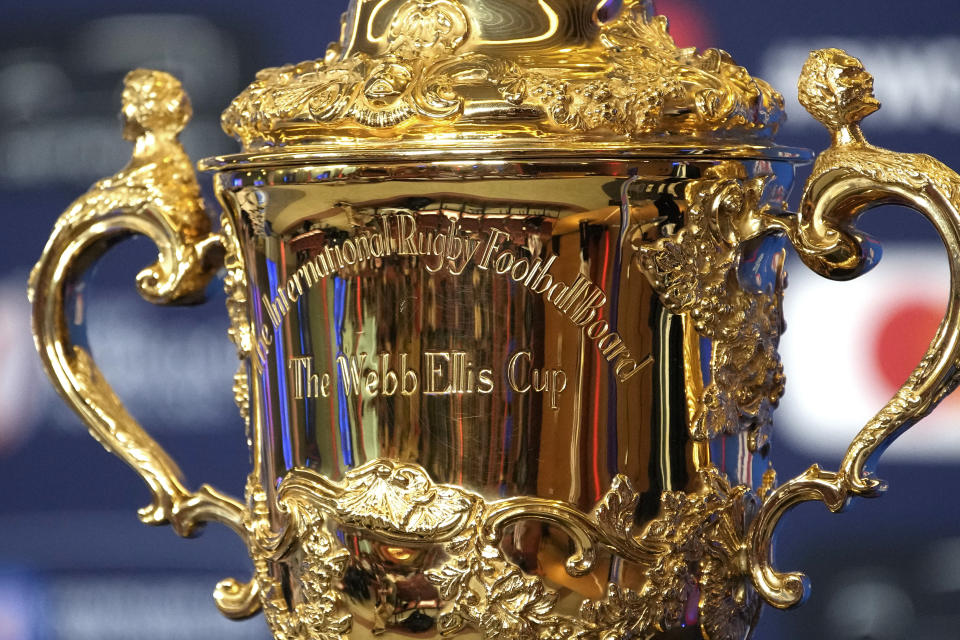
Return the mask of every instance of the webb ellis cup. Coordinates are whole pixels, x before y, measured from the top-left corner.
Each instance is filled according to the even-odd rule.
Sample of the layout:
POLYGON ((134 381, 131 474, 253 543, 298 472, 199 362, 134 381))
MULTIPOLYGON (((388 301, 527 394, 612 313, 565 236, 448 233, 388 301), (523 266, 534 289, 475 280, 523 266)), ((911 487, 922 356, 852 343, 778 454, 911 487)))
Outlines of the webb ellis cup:
POLYGON ((102 444, 141 474, 154 496, 139 517, 188 537, 207 521, 224 522, 245 540, 253 562, 250 581, 226 579, 214 591, 216 606, 233 619, 263 612, 275 637, 281 640, 456 637, 493 639, 748 638, 764 604, 788 608, 805 598, 804 576, 775 569, 770 542, 782 515, 801 501, 822 501, 832 510, 883 491, 870 466, 891 440, 926 414, 957 384, 960 245, 960 177, 932 158, 882 150, 865 141, 859 122, 880 107, 861 62, 834 48, 811 53, 798 84, 802 103, 829 131, 833 144, 817 158, 798 213, 785 208, 795 169, 813 156, 771 141, 784 118, 782 96, 719 50, 678 49, 648 2, 636 0, 352 0, 339 38, 322 59, 262 71, 222 115, 223 129, 242 143, 243 153, 201 161, 214 184, 222 215, 202 202, 194 168, 177 140, 192 111, 179 82, 166 73, 140 69, 128 74, 123 95, 124 136, 135 144, 129 166, 97 184, 63 213, 30 279, 35 341, 50 379, 102 444), (778 354, 787 245, 820 275, 853 279, 879 260, 878 247, 854 227, 859 214, 880 203, 899 203, 922 212, 944 237, 953 276, 950 308, 925 357, 894 398, 863 428, 834 472, 815 465, 794 480, 777 479, 768 438, 785 382, 778 354), (240 361, 233 388, 253 457, 244 501, 205 486, 190 491, 174 463, 124 409, 83 344, 73 311, 74 286, 113 242, 136 233, 154 240, 160 254, 135 280, 143 297, 158 304, 197 302, 216 273, 223 272, 233 341, 240 361))

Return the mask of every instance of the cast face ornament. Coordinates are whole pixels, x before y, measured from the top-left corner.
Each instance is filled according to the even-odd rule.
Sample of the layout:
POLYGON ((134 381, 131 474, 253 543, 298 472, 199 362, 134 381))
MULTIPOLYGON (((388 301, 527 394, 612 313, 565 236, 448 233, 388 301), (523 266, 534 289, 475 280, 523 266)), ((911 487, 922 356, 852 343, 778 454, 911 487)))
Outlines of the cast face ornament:
POLYGON ((797 213, 785 209, 792 167, 809 159, 807 152, 775 146, 771 139, 783 117, 781 96, 718 50, 678 49, 647 3, 574 0, 354 0, 340 38, 323 59, 263 71, 223 114, 223 127, 245 145, 242 154, 206 160, 223 212, 214 232, 190 162, 177 139, 191 112, 179 82, 161 71, 131 71, 123 94, 124 134, 135 143, 129 167, 97 184, 63 213, 30 280, 35 341, 50 379, 102 444, 141 474, 154 496, 140 518, 190 536, 206 521, 227 523, 248 545, 255 570, 251 581, 224 580, 213 594, 222 613, 238 619, 262 611, 277 639, 479 635, 485 638, 647 638, 683 631, 713 640, 748 638, 763 604, 792 607, 805 596, 803 576, 774 570, 769 545, 781 515, 801 501, 818 500, 839 511, 855 496, 878 496, 883 485, 864 470, 895 436, 924 416, 957 385, 960 310, 956 280, 946 316, 924 359, 897 395, 862 429, 836 472, 815 467, 778 486, 769 449, 772 414, 785 388, 779 354, 785 242, 816 272, 835 279, 855 278, 875 264, 880 252, 853 224, 861 212, 886 201, 904 204, 926 215, 945 239, 954 274, 960 266, 958 175, 929 157, 889 152, 866 143, 859 122, 878 108, 870 77, 857 60, 834 48, 811 53, 800 82, 801 102, 832 133, 832 146, 818 158, 797 213), (114 240, 145 234, 159 247, 158 260, 136 277, 141 295, 160 304, 197 301, 216 272, 223 269, 231 337, 240 358, 233 391, 248 432, 253 464, 242 503, 207 487, 188 490, 175 464, 122 407, 65 316, 76 283, 114 240))

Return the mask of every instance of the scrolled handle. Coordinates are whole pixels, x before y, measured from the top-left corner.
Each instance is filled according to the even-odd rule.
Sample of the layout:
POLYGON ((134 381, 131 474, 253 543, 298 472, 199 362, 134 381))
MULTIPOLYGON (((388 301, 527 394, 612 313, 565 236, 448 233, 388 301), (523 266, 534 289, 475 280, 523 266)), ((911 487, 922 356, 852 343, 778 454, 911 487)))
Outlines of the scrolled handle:
POLYGON ((831 279, 851 279, 869 270, 881 257, 877 245, 855 228, 858 215, 880 204, 900 204, 922 213, 941 234, 950 262, 950 298, 946 314, 925 356, 896 395, 861 429, 846 452, 838 471, 826 471, 815 465, 769 494, 751 526, 748 552, 753 584, 771 605, 784 609, 801 603, 807 593, 806 580, 802 573, 781 573, 772 568, 771 539, 781 516, 800 503, 821 500, 834 512, 841 511, 853 497, 876 497, 885 486, 871 474, 872 464, 894 439, 932 410, 960 381, 960 176, 935 159, 924 155, 897 153, 869 145, 860 128, 860 122, 881 106, 873 95, 873 79, 859 61, 838 48, 811 52, 799 82, 800 100, 810 113, 829 129, 833 144, 819 156, 805 190, 799 216, 774 216, 769 222, 785 231, 805 263, 816 272, 831 279))
MULTIPOLYGON (((222 238, 211 230, 191 163, 177 138, 191 116, 191 105, 178 80, 166 73, 140 69, 127 75, 123 95, 124 136, 134 142, 133 158, 124 170, 95 184, 60 216, 38 263, 31 273, 28 294, 33 306, 32 331, 44 368, 55 387, 88 427, 92 436, 111 452, 121 458, 143 478, 152 493, 152 503, 139 511, 141 521, 153 525, 170 524, 180 536, 192 536, 204 522, 221 522, 245 538, 245 505, 204 484, 196 493, 186 489, 178 466, 125 409, 86 349, 77 344, 66 313, 72 290, 94 263, 116 242, 132 235, 144 235, 155 243, 159 251, 157 262, 138 273, 136 283, 141 296, 157 305, 198 301, 223 260, 222 238)), ((218 585, 214 597, 222 611, 233 618, 252 615, 259 607, 255 585, 228 580, 218 585)))

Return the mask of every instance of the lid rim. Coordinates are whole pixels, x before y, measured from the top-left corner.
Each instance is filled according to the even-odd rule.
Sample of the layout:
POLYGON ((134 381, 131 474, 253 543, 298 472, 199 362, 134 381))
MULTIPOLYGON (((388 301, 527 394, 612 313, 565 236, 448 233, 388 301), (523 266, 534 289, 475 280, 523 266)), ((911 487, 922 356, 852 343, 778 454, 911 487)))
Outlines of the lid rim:
POLYGON ((712 161, 735 160, 762 160, 786 162, 799 166, 810 164, 815 154, 807 148, 767 144, 714 144, 704 145, 660 144, 612 146, 608 143, 592 149, 586 146, 561 148, 540 146, 520 147, 474 146, 451 148, 424 148, 370 147, 366 149, 319 146, 246 152, 208 157, 197 162, 199 170, 206 172, 221 172, 244 169, 299 167, 321 164, 331 165, 442 163, 471 161, 493 162, 600 161, 623 162, 650 160, 699 160, 712 161))

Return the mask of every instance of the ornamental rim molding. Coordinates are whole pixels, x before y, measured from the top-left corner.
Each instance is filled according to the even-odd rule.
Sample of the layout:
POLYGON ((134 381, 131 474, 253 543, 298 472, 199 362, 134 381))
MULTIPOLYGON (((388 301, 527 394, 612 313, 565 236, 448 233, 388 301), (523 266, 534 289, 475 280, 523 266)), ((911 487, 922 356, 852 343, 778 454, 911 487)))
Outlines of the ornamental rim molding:
POLYGON ((286 640, 346 640, 355 619, 337 586, 356 561, 336 531, 362 531, 385 542, 438 548, 438 561, 423 574, 442 600, 435 623, 444 637, 472 631, 484 639, 509 638, 520 640, 619 640, 682 627, 690 602, 695 602, 703 633, 712 640, 744 640, 755 626, 761 603, 746 568, 744 542, 750 521, 776 482, 771 468, 756 491, 732 483, 712 465, 697 472, 692 491, 664 491, 657 517, 638 525, 634 517, 641 497, 628 478, 617 475, 608 491, 589 513, 562 502, 529 496, 490 501, 461 487, 435 482, 421 465, 378 458, 348 472, 341 482, 309 469, 292 469, 281 484, 276 498, 286 519, 282 533, 271 533, 267 494, 252 475, 247 490, 252 514, 246 525, 267 620, 276 637, 286 640), (598 560, 594 547, 602 547, 644 567, 641 587, 608 583, 601 598, 585 598, 576 612, 559 612, 559 594, 542 577, 523 570, 499 547, 506 526, 528 518, 550 523, 570 534, 573 547, 565 569, 570 576, 586 575, 598 560), (296 555, 302 596, 290 601, 275 576, 276 560, 296 555), (423 529, 436 524, 442 529, 438 536, 423 529))
POLYGON ((344 17, 340 42, 332 44, 324 58, 262 70, 221 116, 223 129, 249 150, 286 146, 335 144, 346 149, 374 141, 461 142, 465 140, 495 143, 511 140, 591 139, 600 142, 665 137, 717 140, 730 139, 770 141, 784 119, 782 96, 764 81, 754 78, 721 49, 678 48, 668 32, 666 17, 651 15, 644 0, 624 0, 618 10, 595 11, 590 25, 563 23, 589 3, 584 0, 538 0, 547 22, 543 51, 517 44, 523 40, 485 41, 477 16, 492 9, 493 0, 355 0, 344 17), (377 22, 383 32, 373 34, 377 22))

